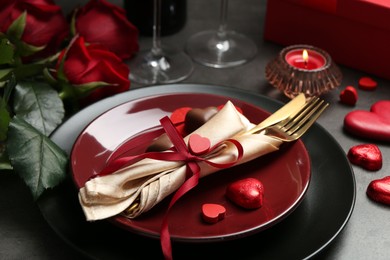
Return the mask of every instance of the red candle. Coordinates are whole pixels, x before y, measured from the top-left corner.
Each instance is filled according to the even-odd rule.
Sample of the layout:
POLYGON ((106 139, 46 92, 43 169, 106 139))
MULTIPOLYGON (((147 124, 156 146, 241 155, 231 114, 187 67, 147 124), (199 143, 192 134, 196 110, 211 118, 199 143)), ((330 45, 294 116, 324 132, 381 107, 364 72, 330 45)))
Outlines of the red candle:
POLYGON ((288 64, 299 69, 308 70, 314 70, 318 69, 322 67, 326 64, 326 60, 324 56, 315 50, 307 49, 299 48, 301 49, 294 49, 285 54, 285 58, 288 64))

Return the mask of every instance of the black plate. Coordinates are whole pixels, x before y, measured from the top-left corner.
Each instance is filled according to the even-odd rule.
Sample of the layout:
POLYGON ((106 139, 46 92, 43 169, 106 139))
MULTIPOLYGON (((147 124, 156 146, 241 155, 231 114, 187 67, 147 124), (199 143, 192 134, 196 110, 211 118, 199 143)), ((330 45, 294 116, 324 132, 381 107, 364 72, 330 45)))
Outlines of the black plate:
MULTIPOLYGON (((211 258, 226 259, 305 259, 317 254, 334 240, 346 225, 354 208, 356 191, 354 174, 345 153, 337 142, 326 130, 316 123, 302 138, 310 156, 312 167, 312 174, 310 186, 304 199, 296 210, 284 220, 273 227, 258 234, 232 241, 211 243, 187 243, 177 242, 173 244, 173 259, 207 259, 211 258)), ((46 220, 59 235, 77 250, 90 258, 103 259, 162 259, 159 240, 139 236, 114 226, 106 221, 86 222, 84 216, 78 203, 77 192, 70 178, 58 187, 46 193, 38 202, 39 207, 46 220)), ((96 117, 116 105, 135 99, 151 95, 170 93, 205 93, 222 95, 239 99, 257 106, 270 112, 275 111, 284 104, 267 97, 232 88, 206 85, 186 84, 177 84, 150 87, 133 90, 101 101, 83 110, 68 120, 53 133, 52 139, 69 154, 75 140, 84 127, 96 117)))

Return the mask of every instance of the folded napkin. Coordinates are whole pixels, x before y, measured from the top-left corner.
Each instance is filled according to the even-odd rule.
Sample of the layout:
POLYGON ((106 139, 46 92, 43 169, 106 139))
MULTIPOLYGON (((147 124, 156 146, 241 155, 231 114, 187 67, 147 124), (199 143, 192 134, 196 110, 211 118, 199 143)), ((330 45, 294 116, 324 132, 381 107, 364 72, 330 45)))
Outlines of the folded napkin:
MULTIPOLYGON (((165 198, 176 191, 186 180, 187 164, 182 161, 168 161, 145 158, 135 163, 118 170, 111 174, 90 179, 79 191, 79 200, 87 220, 91 221, 103 219, 120 214, 130 218, 135 218, 151 209, 165 198)), ((213 163, 226 164, 236 161, 235 165, 241 164, 271 152, 278 150, 282 142, 263 133, 251 134, 244 133, 255 126, 247 118, 237 111, 232 102, 228 101, 220 111, 202 126, 184 138, 184 142, 188 144, 189 136, 195 133, 210 140, 212 148, 217 144, 217 148, 201 156, 213 163), (239 142, 244 150, 241 158, 236 146, 227 139, 233 139, 239 142)), ((200 179, 221 169, 203 161, 196 162, 200 169, 200 179)))

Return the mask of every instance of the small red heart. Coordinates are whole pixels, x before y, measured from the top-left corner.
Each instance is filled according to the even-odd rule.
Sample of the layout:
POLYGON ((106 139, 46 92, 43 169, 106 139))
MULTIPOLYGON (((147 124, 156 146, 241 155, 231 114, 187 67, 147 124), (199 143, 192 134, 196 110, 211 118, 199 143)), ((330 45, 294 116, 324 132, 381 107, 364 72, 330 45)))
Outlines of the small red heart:
POLYGON ((252 209, 259 208, 263 205, 263 200, 264 188, 262 183, 258 179, 252 178, 246 178, 234 182, 228 185, 225 195, 229 199, 236 204, 242 207, 248 209, 252 209))
POLYGON ((356 89, 352 86, 348 86, 343 90, 341 91, 340 96, 340 102, 347 105, 354 106, 356 103, 358 99, 358 95, 356 89))
POLYGON ((179 108, 174 110, 171 115, 170 118, 172 122, 176 127, 176 128, 181 135, 183 136, 187 135, 185 129, 185 120, 187 113, 193 108, 189 107, 181 107, 179 108))
POLYGON ((208 152, 210 148, 211 144, 209 139, 205 137, 203 137, 197 134, 191 134, 188 141, 188 146, 189 148, 191 153, 195 155, 201 155, 208 152))
POLYGON ((369 77, 361 77, 359 81, 359 88, 363 89, 364 90, 375 90, 377 86, 377 82, 371 78, 369 77))
POLYGON ((360 110, 351 111, 345 116, 344 121, 344 129, 350 133, 360 137, 383 141, 390 141, 390 100, 382 100, 377 102, 372 105, 370 111, 360 110))
POLYGON ((185 122, 185 118, 187 114, 192 108, 190 107, 181 107, 176 109, 175 109, 170 116, 170 118, 173 124, 183 123, 185 122))
POLYGON ((382 154, 379 148, 379 147, 374 144, 361 144, 353 146, 349 150, 347 156, 350 162, 354 164, 362 167, 368 170, 374 171, 378 170, 382 168, 382 154))
POLYGON ((368 197, 375 201, 385 204, 390 205, 390 176, 389 176, 384 177, 384 178, 371 181, 367 188, 366 193, 368 197))
POLYGON ((226 213, 226 209, 222 205, 209 203, 207 204, 203 204, 202 207, 202 217, 205 222, 213 224, 214 223, 216 223, 221 220, 224 219, 226 213))

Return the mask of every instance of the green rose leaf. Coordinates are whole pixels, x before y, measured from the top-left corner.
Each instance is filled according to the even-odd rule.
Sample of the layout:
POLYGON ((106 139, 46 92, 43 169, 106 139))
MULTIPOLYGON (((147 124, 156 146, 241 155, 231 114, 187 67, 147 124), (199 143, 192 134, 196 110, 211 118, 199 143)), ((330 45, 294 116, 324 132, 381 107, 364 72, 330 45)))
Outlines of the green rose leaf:
POLYGON ((1 69, 0 72, 0 81, 4 81, 8 79, 8 77, 13 70, 14 69, 1 69))
POLYGON ((41 46, 34 46, 26 43, 21 40, 22 37, 25 29, 27 17, 27 13, 25 10, 18 18, 13 21, 13 22, 9 27, 6 34, 7 34, 11 42, 15 44, 17 52, 20 56, 28 56, 33 54, 44 49, 46 47, 45 45, 41 46))
POLYGON ((13 70, 14 73, 17 80, 20 81, 26 78, 33 77, 38 75, 40 76, 43 72, 44 67, 45 69, 45 65, 43 64, 21 64, 13 70))
POLYGON ((28 44, 22 41, 18 41, 17 43, 16 41, 17 46, 18 54, 23 57, 31 55, 42 50, 47 46, 45 45, 40 46, 36 46, 29 44, 28 44))
POLYGON ((46 67, 46 68, 43 69, 43 76, 46 82, 47 82, 52 85, 57 85, 58 83, 57 79, 52 75, 55 73, 53 70, 46 67))
POLYGON ((22 36, 25 28, 27 17, 27 13, 25 10, 18 18, 13 21, 13 22, 9 27, 7 31, 7 35, 9 35, 18 39, 21 39, 22 36))
POLYGON ((0 41, 0 65, 8 64, 12 64, 14 61, 14 46, 10 43, 8 39, 4 38, 3 37, 0 41))
POLYGON ((19 82, 15 89, 14 108, 15 113, 41 132, 47 136, 61 123, 64 117, 65 111, 63 103, 59 97, 57 92, 51 88, 48 84, 40 82, 19 82))
POLYGON ((0 98, 0 142, 5 141, 5 140, 7 137, 7 132, 9 123, 11 119, 9 113, 7 109, 7 105, 4 99, 2 98, 0 98))
POLYGON ((99 81, 95 81, 97 82, 91 82, 83 84, 75 85, 73 85, 75 92, 80 96, 85 96, 87 95, 95 89, 107 86, 111 86, 114 85, 106 82, 99 81))
POLYGON ((19 116, 15 116, 10 123, 7 142, 7 149, 10 160, 14 170, 25 182, 30 189, 35 200, 48 188, 53 188, 65 179, 67 167, 67 154, 62 150, 53 142, 49 138, 38 131, 19 116))

